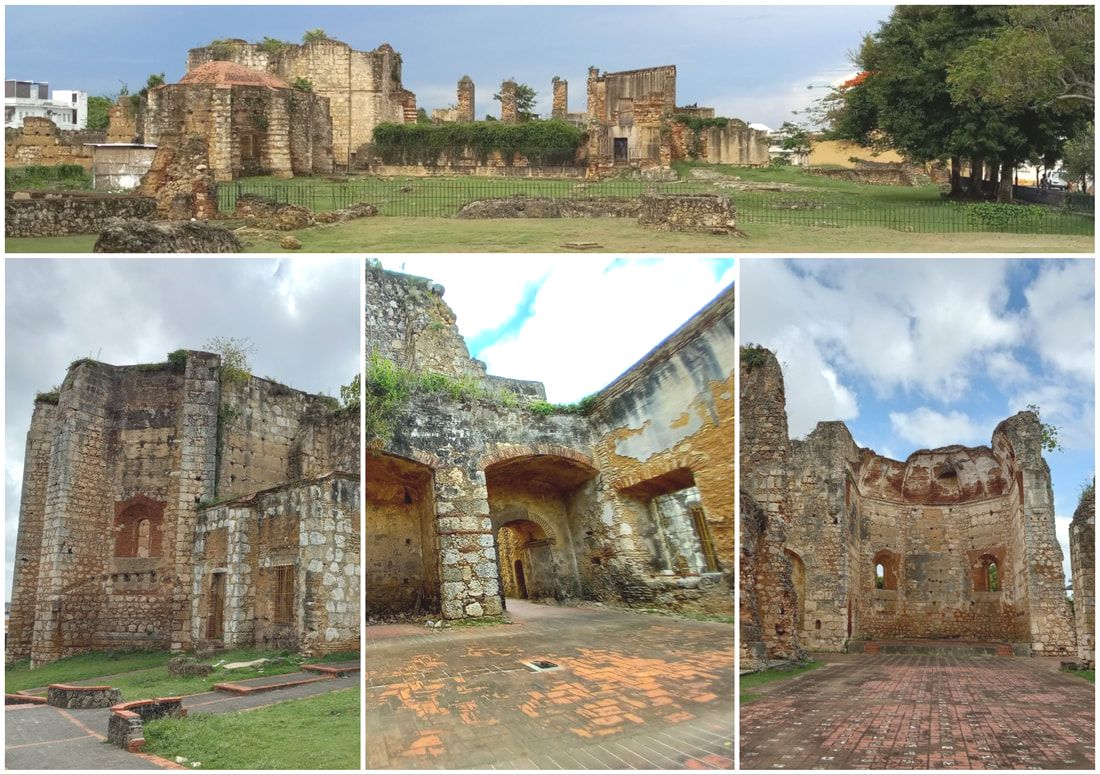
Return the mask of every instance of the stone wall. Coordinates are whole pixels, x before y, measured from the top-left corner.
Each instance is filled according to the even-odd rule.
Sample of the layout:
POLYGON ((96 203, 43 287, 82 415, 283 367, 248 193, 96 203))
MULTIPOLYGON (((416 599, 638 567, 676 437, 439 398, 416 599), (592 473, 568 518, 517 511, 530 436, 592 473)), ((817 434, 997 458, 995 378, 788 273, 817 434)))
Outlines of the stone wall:
POLYGON ((141 196, 154 199, 155 213, 160 218, 173 221, 208 220, 215 218, 218 212, 214 179, 210 170, 207 139, 200 135, 191 135, 185 139, 179 135, 162 134, 158 138, 159 144, 150 168, 142 178, 136 193, 141 196))
POLYGON ((452 313, 430 281, 367 267, 367 351, 415 370, 469 376, 485 385, 484 397, 454 398, 445 393, 415 392, 396 413, 390 437, 369 440, 366 555, 368 615, 403 611, 440 612, 448 619, 499 614, 503 606, 502 588, 535 599, 583 598, 731 615, 733 555, 733 299, 732 288, 600 394, 588 414, 532 412, 524 402, 544 395, 541 386, 485 376, 483 368, 472 369, 452 313), (502 401, 499 390, 511 392, 519 401, 502 401))
MULTIPOLYGON (((188 351, 185 362, 118 367, 87 360, 74 363, 58 392, 38 399, 27 443, 7 654, 9 660, 29 657, 35 665, 90 649, 188 649, 206 637, 193 617, 206 545, 195 537, 200 504, 240 495, 259 523, 278 516, 304 530, 284 547, 302 568, 298 588, 304 609, 287 639, 315 651, 339 650, 359 636, 349 629, 359 614, 348 609, 359 594, 347 568, 358 563, 358 469, 360 456, 358 413, 332 410, 331 401, 256 378, 223 384, 217 355, 188 351), (257 496, 254 491, 275 486, 275 493, 257 496), (305 478, 305 482, 288 487, 285 482, 305 478)), ((254 544, 270 548, 272 536, 261 531, 254 544)), ((264 643, 279 639, 267 632, 264 643)))
POLYGON ((921 180, 917 178, 909 167, 901 165, 891 167, 868 167, 864 166, 848 169, 835 169, 807 167, 805 171, 811 174, 835 179, 873 185, 910 186, 922 184, 927 176, 920 175, 921 180))
POLYGON ((273 73, 291 83, 300 77, 311 81, 313 94, 327 99, 332 131, 332 153, 335 164, 342 170, 357 168, 356 150, 370 142, 374 127, 383 122, 407 122, 409 107, 415 122, 415 96, 403 88, 401 81, 402 57, 387 43, 372 51, 357 51, 337 40, 323 39, 300 45, 289 44, 275 53, 267 53, 255 44, 238 41, 192 49, 188 55, 187 67, 189 71, 202 64, 219 59, 227 59, 248 67, 273 73))
POLYGON ((321 477, 282 485, 200 511, 196 537, 191 635, 194 640, 207 640, 229 647, 292 648, 310 655, 352 650, 359 648, 360 547, 358 478, 345 473, 330 473, 321 477), (219 611, 211 607, 216 601, 223 606, 219 611))
POLYGON ((584 179, 588 174, 587 161, 583 156, 584 147, 579 149, 577 164, 568 165, 530 164, 524 157, 514 157, 509 164, 498 152, 483 161, 472 154, 459 158, 441 157, 435 164, 393 165, 371 163, 369 168, 372 174, 388 177, 448 177, 458 175, 470 176, 542 179, 584 179))
POLYGON ((609 217, 622 218, 639 216, 643 208, 642 199, 635 197, 598 197, 576 198, 531 197, 517 195, 497 199, 477 200, 463 204, 454 217, 462 219, 507 218, 594 218, 609 217))
POLYGON ((160 146, 202 138, 206 145, 206 165, 216 181, 226 181, 245 176, 268 175, 279 177, 332 173, 333 167, 333 125, 326 96, 294 89, 246 85, 223 86, 205 83, 180 83, 159 86, 149 92, 144 121, 145 142, 160 146))
POLYGON ((128 144, 143 143, 143 113, 140 109, 136 109, 130 95, 120 95, 116 103, 108 110, 108 118, 109 122, 106 138, 106 143, 128 144))
MULTIPOLYGON (((725 164, 741 166, 760 166, 770 163, 770 140, 766 132, 749 127, 746 123, 737 119, 731 119, 723 126, 707 126, 697 132, 683 123, 674 120, 671 124, 671 151, 673 160, 696 159, 712 164, 725 164)), ((696 111, 706 110, 713 113, 713 109, 696 109, 696 111)), ((677 107, 678 115, 685 110, 677 107)))
POLYGON ((113 218, 149 218, 155 213, 156 203, 151 197, 101 194, 42 192, 17 192, 5 198, 5 235, 9 237, 35 237, 99 233, 113 218))
POLYGON ((553 119, 567 120, 568 116, 568 82, 556 76, 552 80, 552 109, 551 114, 553 119))
POLYGON ((748 576, 757 609, 749 613, 763 622, 770 615, 793 611, 797 638, 790 636, 786 623, 760 627, 767 655, 789 653, 793 645, 824 651, 843 650, 849 641, 916 638, 979 640, 1028 644, 1034 653, 1057 656, 1073 651, 1075 640, 1065 600, 1048 470, 1042 459, 1038 421, 1032 413, 1020 413, 997 426, 990 447, 949 447, 915 452, 905 461, 893 461, 858 447, 842 422, 823 422, 803 440, 787 441, 781 373, 773 355, 763 350, 749 349, 742 379, 742 488, 772 522, 783 523, 783 532, 767 533, 742 575, 748 576))
POLYGON ((1074 611, 1077 642, 1077 660, 1080 668, 1092 668, 1095 662, 1095 486, 1083 494, 1070 526, 1070 546, 1074 599, 1074 611))
POLYGON ((155 147, 140 145, 93 145, 93 188, 98 191, 129 191, 138 187, 142 178, 152 165, 156 151, 155 147))
POLYGON ((590 126, 588 156, 592 174, 598 174, 622 163, 641 167, 668 166, 673 158, 668 123, 674 111, 676 95, 676 66, 664 66, 601 74, 597 68, 589 68, 587 117, 590 126), (616 139, 620 144, 619 157, 616 156, 616 139), (625 142, 625 159, 621 154, 625 142))
POLYGON ((714 234, 737 234, 735 212, 732 200, 727 196, 706 194, 647 194, 642 196, 638 220, 639 224, 660 231, 696 231, 714 234))
POLYGON ((51 119, 40 117, 27 117, 21 128, 6 135, 5 167, 79 165, 90 171, 92 167, 92 150, 87 144, 106 142, 106 132, 91 130, 61 131, 51 119))
POLYGON ((88 686, 57 684, 50 684, 47 689, 47 703, 53 707, 69 709, 107 708, 121 701, 121 690, 105 686, 88 686))
POLYGON ((107 742, 134 753, 141 752, 145 743, 143 728, 144 722, 161 718, 186 716, 188 712, 182 706, 182 700, 179 696, 121 703, 112 706, 108 727, 107 742))

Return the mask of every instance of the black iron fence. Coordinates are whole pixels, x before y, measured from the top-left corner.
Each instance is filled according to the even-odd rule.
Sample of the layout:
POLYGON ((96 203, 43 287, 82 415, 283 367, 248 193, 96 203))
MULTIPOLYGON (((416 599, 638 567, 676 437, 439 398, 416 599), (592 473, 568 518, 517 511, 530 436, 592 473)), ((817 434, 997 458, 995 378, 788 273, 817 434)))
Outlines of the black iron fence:
POLYGON ((985 202, 963 203, 934 198, 908 198, 902 188, 891 199, 861 194, 824 192, 740 190, 720 189, 705 181, 654 183, 619 179, 597 182, 503 178, 379 178, 235 181, 218 185, 217 196, 220 211, 231 214, 239 194, 258 194, 279 202, 303 206, 315 211, 341 209, 362 201, 377 206, 382 215, 406 217, 451 217, 467 202, 515 196, 564 198, 637 197, 647 193, 715 193, 732 198, 739 225, 770 224, 824 228, 878 227, 917 233, 994 232, 1029 234, 1094 235, 1094 219, 1091 207, 1052 207, 1037 205, 1009 205, 985 202))

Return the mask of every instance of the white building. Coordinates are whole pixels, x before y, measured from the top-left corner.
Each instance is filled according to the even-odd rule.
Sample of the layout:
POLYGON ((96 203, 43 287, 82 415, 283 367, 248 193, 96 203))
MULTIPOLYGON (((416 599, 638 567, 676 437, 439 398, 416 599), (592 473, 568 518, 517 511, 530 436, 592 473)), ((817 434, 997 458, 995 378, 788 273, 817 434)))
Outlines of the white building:
POLYGON ((62 130, 74 130, 87 128, 87 92, 68 90, 55 90, 51 98, 48 84, 28 81, 6 80, 5 85, 5 128, 20 128, 27 117, 36 117, 49 118, 62 130))

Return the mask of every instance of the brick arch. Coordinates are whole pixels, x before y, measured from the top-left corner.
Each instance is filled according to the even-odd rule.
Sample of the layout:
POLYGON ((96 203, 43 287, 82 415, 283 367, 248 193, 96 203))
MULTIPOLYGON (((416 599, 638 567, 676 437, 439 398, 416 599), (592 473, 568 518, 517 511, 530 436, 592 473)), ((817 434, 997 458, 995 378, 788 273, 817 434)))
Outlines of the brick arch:
POLYGON ((598 470, 591 456, 569 447, 556 444, 529 444, 504 444, 494 445, 491 451, 478 460, 478 470, 482 472, 493 465, 509 461, 516 458, 538 456, 551 456, 568 459, 585 466, 594 471, 598 470))
POLYGON ((705 459, 701 453, 682 452, 670 455, 662 456, 657 460, 647 462, 618 477, 610 483, 615 490, 629 490, 651 480, 656 479, 672 472, 686 469, 694 474, 702 467, 705 459))
POLYGON ((128 499, 116 502, 113 528, 115 534, 114 557, 138 557, 145 556, 151 558, 161 557, 162 548, 163 514, 167 502, 154 500, 142 494, 137 494, 128 499), (139 554, 139 533, 142 522, 147 522, 147 554, 143 555, 139 554))
POLYGON ((525 521, 533 523, 542 529, 548 539, 556 545, 558 542, 557 531, 551 523, 546 518, 539 514, 527 511, 523 517, 519 517, 508 519, 497 524, 493 519, 494 528, 493 526, 494 533, 511 523, 525 521))
POLYGON ((377 447, 368 446, 364 453, 364 460, 367 455, 373 455, 379 457, 390 457, 421 465, 430 469, 434 472, 439 468, 441 461, 439 457, 429 452, 421 450, 411 450, 406 454, 399 454, 383 448, 381 446, 377 447))

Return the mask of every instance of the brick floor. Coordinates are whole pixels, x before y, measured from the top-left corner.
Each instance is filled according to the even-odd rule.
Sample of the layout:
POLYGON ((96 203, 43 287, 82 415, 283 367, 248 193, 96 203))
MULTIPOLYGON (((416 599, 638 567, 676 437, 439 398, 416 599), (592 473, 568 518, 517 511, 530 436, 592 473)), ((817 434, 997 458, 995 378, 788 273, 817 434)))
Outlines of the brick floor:
POLYGON ((819 655, 826 665, 801 676, 754 690, 764 696, 740 707, 740 752, 742 769, 996 769, 1094 769, 1094 687, 1090 682, 1057 672, 1057 661, 1032 658, 901 655, 858 655, 819 655))
POLYGON ((508 601, 514 624, 438 631, 400 627, 367 635, 364 716, 368 769, 473 768, 530 769, 730 769, 733 764, 733 654, 731 625, 594 609, 559 608, 508 601), (547 659, 560 668, 534 673, 521 663, 547 659))

